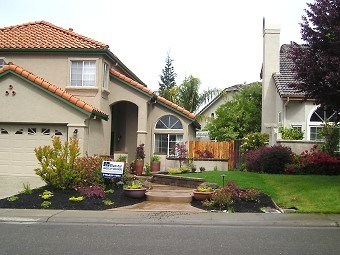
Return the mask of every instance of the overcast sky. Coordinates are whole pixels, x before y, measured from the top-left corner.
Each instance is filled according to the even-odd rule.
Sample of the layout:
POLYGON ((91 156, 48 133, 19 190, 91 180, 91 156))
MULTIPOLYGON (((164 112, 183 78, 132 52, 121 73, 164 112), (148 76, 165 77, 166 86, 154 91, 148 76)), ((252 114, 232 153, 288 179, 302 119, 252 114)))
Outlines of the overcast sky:
POLYGON ((240 83, 258 81, 262 62, 262 19, 266 16, 266 22, 281 25, 281 44, 293 41, 301 43, 300 28, 299 24, 307 3, 313 0, 237 0, 233 1, 221 0, 173 0, 169 1, 155 0, 80 0, 36 0, 32 1, 18 0, 1 0, 0 18, 0 27, 22 24, 23 23, 44 20, 67 29, 72 27, 75 32, 109 45, 112 52, 149 87, 154 90, 158 89, 159 76, 164 66, 167 53, 169 50, 177 75, 177 83, 180 84, 186 76, 192 75, 202 80, 201 89, 214 88, 223 88, 240 83))

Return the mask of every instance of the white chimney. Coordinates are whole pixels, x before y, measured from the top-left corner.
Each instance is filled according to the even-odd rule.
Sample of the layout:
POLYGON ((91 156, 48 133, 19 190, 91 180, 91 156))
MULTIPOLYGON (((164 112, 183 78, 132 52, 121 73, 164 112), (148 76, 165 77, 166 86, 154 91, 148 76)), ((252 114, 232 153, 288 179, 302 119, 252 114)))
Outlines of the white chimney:
POLYGON ((273 133, 273 128, 277 127, 276 126, 277 120, 276 104, 277 96, 275 84, 272 76, 274 72, 275 73, 279 72, 280 58, 280 29, 278 25, 272 25, 266 24, 265 19, 263 19, 263 55, 262 78, 262 119, 261 132, 268 133, 271 137, 273 133))

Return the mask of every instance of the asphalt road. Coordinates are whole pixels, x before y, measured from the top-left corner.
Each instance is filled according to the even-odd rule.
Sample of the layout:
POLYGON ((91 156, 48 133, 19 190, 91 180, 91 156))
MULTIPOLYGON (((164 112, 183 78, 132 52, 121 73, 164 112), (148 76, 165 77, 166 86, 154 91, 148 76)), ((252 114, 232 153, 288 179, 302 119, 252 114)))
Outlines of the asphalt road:
POLYGON ((340 254, 340 228, 334 227, 304 227, 286 226, 282 227, 274 226, 230 226, 181 224, 116 224, 78 223, 14 222, 2 222, 0 226, 0 254, 103 254, 172 254, 188 254, 192 255, 209 254, 293 254, 325 254, 329 255, 340 254))

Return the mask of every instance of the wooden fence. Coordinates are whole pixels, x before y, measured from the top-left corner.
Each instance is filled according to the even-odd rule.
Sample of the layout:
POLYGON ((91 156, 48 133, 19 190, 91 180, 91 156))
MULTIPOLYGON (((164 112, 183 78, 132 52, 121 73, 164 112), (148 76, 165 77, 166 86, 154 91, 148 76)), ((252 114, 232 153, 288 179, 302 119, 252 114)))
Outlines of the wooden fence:
POLYGON ((219 159, 224 160, 228 159, 228 168, 234 168, 234 141, 226 142, 213 142, 193 141, 189 141, 189 145, 188 156, 191 158, 199 158, 199 155, 195 152, 199 151, 203 152, 206 150, 212 153, 214 159, 219 159))

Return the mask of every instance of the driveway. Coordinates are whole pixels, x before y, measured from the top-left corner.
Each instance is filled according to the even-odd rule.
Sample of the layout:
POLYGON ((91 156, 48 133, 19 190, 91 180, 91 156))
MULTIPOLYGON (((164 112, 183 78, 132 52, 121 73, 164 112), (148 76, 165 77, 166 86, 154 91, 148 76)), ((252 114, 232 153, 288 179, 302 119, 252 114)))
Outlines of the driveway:
POLYGON ((27 175, 25 176, 12 174, 0 174, 0 199, 11 196, 17 194, 22 191, 23 191, 23 184, 30 184, 31 189, 45 185, 45 182, 42 181, 39 176, 33 175, 27 175))

